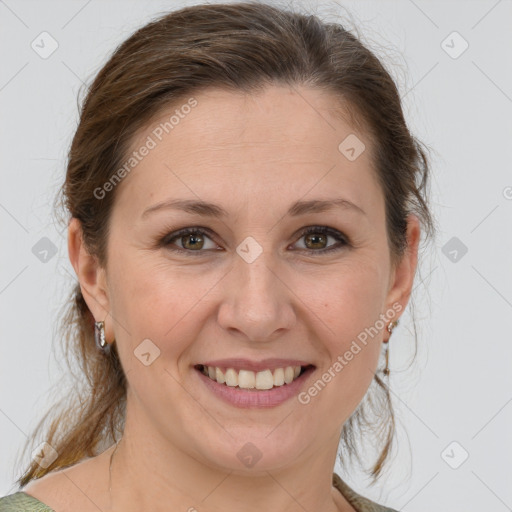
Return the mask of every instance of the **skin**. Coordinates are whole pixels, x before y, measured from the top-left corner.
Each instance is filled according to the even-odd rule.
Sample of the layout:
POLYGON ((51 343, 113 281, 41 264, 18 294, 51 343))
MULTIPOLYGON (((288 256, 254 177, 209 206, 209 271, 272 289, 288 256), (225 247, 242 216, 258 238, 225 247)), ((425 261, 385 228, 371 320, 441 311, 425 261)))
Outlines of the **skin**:
MULTIPOLYGON (((372 380, 388 333, 384 327, 306 406, 293 399, 273 408, 243 410, 220 401, 203 385, 193 365, 205 360, 236 356, 259 360, 269 357, 300 358, 317 366, 303 390, 308 388, 346 352, 357 335, 397 304, 403 312, 408 302, 414 278, 420 229, 417 217, 408 216, 408 251, 396 267, 391 262, 385 226, 385 200, 372 168, 370 140, 332 112, 334 97, 306 87, 270 86, 257 95, 211 89, 194 96, 199 104, 117 185, 108 243, 108 263, 103 269, 83 246, 76 218, 69 225, 69 255, 89 307, 96 320, 105 320, 107 341, 115 340, 129 384, 126 427, 112 464, 112 508, 127 510, 167 510, 171 502, 175 510, 243 511, 354 511, 331 482, 341 428, 362 400, 372 380), (220 205, 230 213, 223 220, 175 210, 162 210, 141 218, 144 209, 170 198, 200 199, 220 205), (341 208, 294 217, 285 216, 288 206, 298 200, 341 198, 349 199, 366 213, 341 208), (194 225, 208 228, 202 249, 186 249, 191 237, 174 239, 172 247, 183 250, 180 254, 158 243, 165 235, 194 225), (300 233, 305 226, 330 226, 350 239, 340 250, 321 254, 322 248, 339 244, 331 235, 315 245, 300 233), (349 161, 337 147, 352 132, 366 143, 366 150, 354 161, 349 161), (147 367, 133 354, 141 341, 149 338, 160 350, 160 356, 147 367), (249 235, 259 243, 263 253, 249 264, 235 252, 238 245, 249 235), (249 441, 263 454, 255 466, 246 469, 236 454, 249 441)), ((63 471, 103 510, 110 510, 107 469, 112 449, 63 471)), ((142 128, 132 148, 139 149, 156 125, 142 128)), ((160 117, 167 120, 175 106, 160 117)))

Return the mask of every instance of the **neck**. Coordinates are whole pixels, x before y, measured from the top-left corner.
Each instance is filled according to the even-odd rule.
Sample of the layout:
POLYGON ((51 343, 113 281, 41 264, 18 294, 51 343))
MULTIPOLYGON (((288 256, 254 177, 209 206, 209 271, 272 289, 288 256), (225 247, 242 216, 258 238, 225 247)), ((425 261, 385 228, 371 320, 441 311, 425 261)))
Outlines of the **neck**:
POLYGON ((307 510, 326 512, 354 511, 338 490, 332 488, 332 470, 335 459, 329 453, 336 453, 339 436, 333 438, 329 450, 317 451, 314 457, 303 454, 300 461, 292 468, 243 473, 233 470, 224 470, 205 464, 157 436, 139 435, 138 425, 128 422, 128 415, 123 438, 111 450, 109 473, 110 510, 138 511, 142 510, 167 511, 171 502, 174 509, 195 512, 202 509, 211 512, 223 512, 243 509, 247 512, 258 512, 262 510, 279 510, 285 512, 303 512, 307 510))

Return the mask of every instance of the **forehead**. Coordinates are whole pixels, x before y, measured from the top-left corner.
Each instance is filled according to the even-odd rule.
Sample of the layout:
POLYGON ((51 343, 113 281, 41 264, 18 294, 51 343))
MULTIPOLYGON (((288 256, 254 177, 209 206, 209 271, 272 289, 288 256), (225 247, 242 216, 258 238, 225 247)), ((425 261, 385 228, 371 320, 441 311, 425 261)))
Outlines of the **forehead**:
POLYGON ((160 112, 151 122, 138 132, 132 143, 131 151, 136 151, 146 145, 151 147, 118 186, 116 193, 121 201, 126 201, 135 209, 142 210, 148 203, 173 197, 200 198, 211 200, 220 198, 244 201, 245 207, 253 199, 260 203, 265 200, 283 203, 285 196, 302 196, 310 191, 316 197, 339 191, 363 207, 376 199, 378 191, 371 160, 372 145, 366 135, 350 123, 348 114, 331 94, 309 88, 281 86, 270 86, 257 93, 236 92, 219 89, 208 89, 183 100, 160 112), (355 159, 347 157, 345 140, 360 154, 355 159))
POLYGON ((200 94, 185 98, 168 109, 164 110, 147 126, 142 130, 141 135, 151 133, 160 140, 159 131, 163 138, 173 139, 177 142, 194 135, 200 135, 202 139, 190 141, 195 151, 206 150, 224 144, 233 148, 237 143, 260 144, 266 147, 280 145, 281 151, 289 147, 291 152, 324 152, 328 146, 337 150, 338 144, 347 136, 357 131, 360 138, 366 139, 367 135, 360 132, 349 119, 348 111, 341 107, 339 100, 333 95, 320 90, 296 86, 272 85, 254 93, 250 93, 213 88, 204 90, 200 94), (192 98, 196 106, 189 109, 192 98))

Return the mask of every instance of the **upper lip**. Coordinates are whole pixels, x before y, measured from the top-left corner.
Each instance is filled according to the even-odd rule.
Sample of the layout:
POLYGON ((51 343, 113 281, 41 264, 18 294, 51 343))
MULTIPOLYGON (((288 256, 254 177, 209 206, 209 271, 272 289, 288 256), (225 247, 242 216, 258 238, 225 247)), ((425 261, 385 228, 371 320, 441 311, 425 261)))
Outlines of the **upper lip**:
POLYGON ((272 358, 259 361, 254 361, 242 358, 228 358, 230 359, 225 359, 206 361, 199 364, 206 366, 224 368, 231 368, 237 370, 241 370, 260 371, 268 369, 273 370, 277 368, 284 368, 288 366, 292 367, 297 366, 305 367, 306 366, 315 366, 306 361, 294 359, 290 359, 272 358))

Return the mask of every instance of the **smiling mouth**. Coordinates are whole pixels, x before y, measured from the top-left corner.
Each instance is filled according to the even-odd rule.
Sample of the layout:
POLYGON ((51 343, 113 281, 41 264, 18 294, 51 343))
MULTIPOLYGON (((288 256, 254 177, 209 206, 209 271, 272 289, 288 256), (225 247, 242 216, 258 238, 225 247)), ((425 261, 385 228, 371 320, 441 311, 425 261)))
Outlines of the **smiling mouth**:
POLYGON ((314 365, 300 366, 289 366, 256 372, 249 370, 237 370, 230 368, 226 369, 199 364, 194 366, 195 369, 217 383, 230 387, 241 389, 267 390, 284 386, 291 383, 314 369, 314 365))

